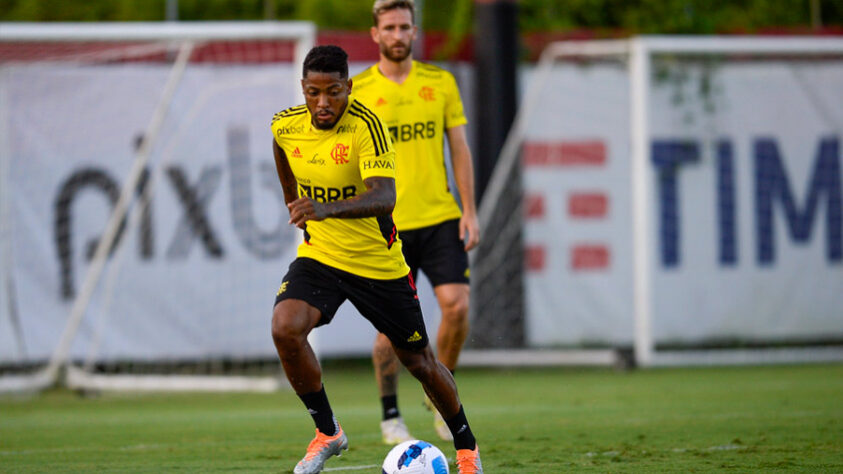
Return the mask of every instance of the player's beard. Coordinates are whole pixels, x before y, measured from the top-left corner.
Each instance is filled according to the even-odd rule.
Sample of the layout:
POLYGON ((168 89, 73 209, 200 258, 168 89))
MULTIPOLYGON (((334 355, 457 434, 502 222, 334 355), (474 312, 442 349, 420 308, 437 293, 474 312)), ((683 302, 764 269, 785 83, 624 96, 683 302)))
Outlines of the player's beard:
POLYGON ((412 43, 406 44, 405 46, 402 42, 403 47, 404 45, 403 54, 397 54, 393 53, 392 48, 382 43, 381 42, 380 49, 382 54, 389 60, 396 63, 401 62, 408 58, 412 52, 412 43))

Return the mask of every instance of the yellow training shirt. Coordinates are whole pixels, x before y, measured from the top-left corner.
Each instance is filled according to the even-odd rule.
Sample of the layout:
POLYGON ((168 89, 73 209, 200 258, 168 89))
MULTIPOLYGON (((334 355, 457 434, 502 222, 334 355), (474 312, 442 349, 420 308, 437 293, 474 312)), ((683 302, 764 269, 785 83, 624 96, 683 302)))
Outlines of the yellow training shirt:
MULTIPOLYGON (((390 139, 378 116, 351 96, 348 105, 334 127, 329 130, 320 130, 312 125, 310 113, 305 105, 290 108, 274 115, 271 127, 275 141, 284 152, 298 184, 299 196, 307 196, 319 202, 328 202, 348 199, 367 191, 363 180, 372 177, 395 177, 394 163, 395 153, 390 139)), ((360 218, 328 218, 322 221, 308 221, 297 255, 314 259, 329 266, 367 278, 380 279, 398 279, 410 273, 402 254, 401 245, 391 216, 360 218)))
POLYGON ((352 86, 355 97, 370 107, 386 123, 396 150, 396 176, 397 198, 394 216, 398 230, 409 230, 429 226, 460 217, 461 212, 448 187, 447 173, 443 150, 445 130, 467 123, 456 83, 452 74, 440 68, 413 60, 411 72, 402 84, 397 84, 383 75, 376 64, 352 78, 352 86))

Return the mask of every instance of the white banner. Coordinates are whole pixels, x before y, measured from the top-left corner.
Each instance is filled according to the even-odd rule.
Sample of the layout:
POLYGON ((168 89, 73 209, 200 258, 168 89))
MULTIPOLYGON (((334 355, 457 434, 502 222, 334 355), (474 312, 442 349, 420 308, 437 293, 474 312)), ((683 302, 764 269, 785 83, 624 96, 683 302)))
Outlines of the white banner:
MULTIPOLYGON (((301 237, 299 231, 287 224, 288 217, 271 154, 269 124, 272 114, 292 105, 293 68, 274 65, 230 66, 190 64, 176 92, 160 136, 155 139, 148 172, 149 202, 134 205, 135 221, 128 224, 108 266, 73 345, 72 358, 84 358, 94 349, 99 360, 229 357, 237 358, 276 357, 269 330, 274 296, 301 237)), ((5 274, 0 307, 0 362, 43 360, 53 352, 88 267, 89 258, 130 168, 138 141, 148 125, 170 69, 166 66, 139 64, 114 66, 29 66, 4 69, 0 84, 6 106, 2 112, 4 164, 2 201, 9 211, 1 228, 12 271, 5 274)), ((370 324, 346 304, 331 325, 317 331, 321 354, 368 353, 375 335, 370 324)), ((422 298, 429 303, 433 295, 425 288, 422 298)))
MULTIPOLYGON (((839 62, 764 62, 685 64, 654 61, 650 92, 650 220, 651 279, 654 341, 661 344, 748 341, 761 342, 840 339, 843 334, 843 261, 841 233, 841 141, 843 137, 843 64, 839 62)), ((532 345, 573 345, 586 344, 631 345, 633 335, 629 91, 627 72, 621 66, 556 67, 541 105, 532 113, 524 153, 526 212, 528 342, 532 345)))
POLYGON ((843 337, 843 237, 841 233, 841 144, 843 137, 843 64, 839 62, 772 61, 759 63, 728 63, 718 66, 667 64, 664 69, 685 75, 683 82, 653 80, 651 107, 651 161, 654 179, 652 215, 653 297, 653 332, 656 342, 755 340, 820 340, 843 337))

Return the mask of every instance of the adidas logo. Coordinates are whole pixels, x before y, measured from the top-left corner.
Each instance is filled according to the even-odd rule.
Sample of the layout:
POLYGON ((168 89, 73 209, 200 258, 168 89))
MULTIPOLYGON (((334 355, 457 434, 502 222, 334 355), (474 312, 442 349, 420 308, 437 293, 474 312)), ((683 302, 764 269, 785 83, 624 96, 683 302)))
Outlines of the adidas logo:
POLYGON ((417 330, 411 337, 406 340, 409 342, 413 342, 420 341, 422 338, 418 332, 417 330))
POLYGON ((380 106, 388 104, 387 103, 387 102, 384 98, 380 97, 376 103, 376 106, 380 106))
POLYGON ((310 415, 314 415, 318 413, 319 412, 311 408, 308 408, 307 410, 310 415))
POLYGON ((302 154, 297 146, 294 151, 292 153, 292 157, 295 158, 302 158, 302 154))

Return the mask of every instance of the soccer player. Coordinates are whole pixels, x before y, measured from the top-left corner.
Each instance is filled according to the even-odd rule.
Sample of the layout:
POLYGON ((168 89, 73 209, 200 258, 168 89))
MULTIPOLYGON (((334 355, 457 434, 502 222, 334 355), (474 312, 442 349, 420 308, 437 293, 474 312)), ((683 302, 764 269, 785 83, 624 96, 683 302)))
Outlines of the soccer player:
POLYGON ((278 112, 272 119, 273 148, 278 174, 290 215, 290 223, 302 229, 304 239, 278 290, 272 321, 272 337, 289 382, 315 421, 316 435, 293 471, 297 474, 320 473, 326 460, 348 448, 348 439, 332 411, 321 378, 321 368, 306 337, 316 327, 330 322, 337 309, 347 298, 374 327, 389 338, 401 363, 417 378, 437 409, 443 414, 453 435, 459 473, 483 473, 477 445, 468 423, 451 373, 433 357, 413 281, 401 252, 401 244, 390 214, 395 206, 395 151, 381 120, 368 108, 351 96, 352 82, 348 77, 347 54, 338 46, 317 46, 304 58, 302 86, 306 104, 278 112))
MULTIPOLYGON (((412 44, 418 28, 414 25, 414 2, 410 0, 376 0, 373 6, 372 39, 380 48, 380 61, 354 77, 355 97, 367 104, 388 126, 396 151, 396 176, 397 198, 394 218, 403 242, 403 253, 415 279, 420 268, 432 283, 442 314, 437 340, 437 358, 453 373, 462 347, 468 333, 469 281, 468 251, 477 245, 480 237, 475 205, 473 167, 465 131, 466 119, 454 77, 444 69, 412 60, 412 44), (447 134, 454 174, 462 206, 461 211, 449 189, 443 147, 445 133, 447 134)), ((400 415, 397 399, 397 377, 400 366, 385 334, 378 334, 373 349, 373 362, 381 396, 382 412, 381 430, 385 444, 394 444, 413 439, 400 415)), ((434 410, 434 426, 441 439, 451 440, 451 433, 441 415, 434 410)))

